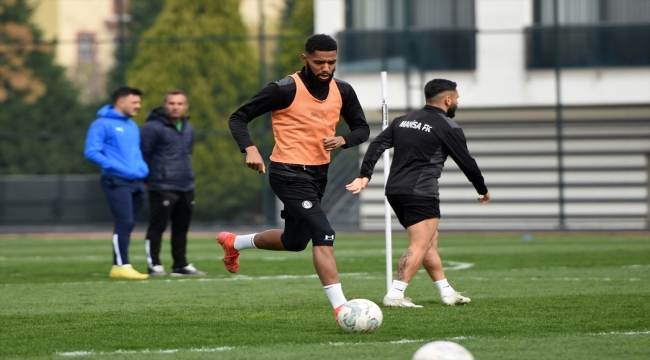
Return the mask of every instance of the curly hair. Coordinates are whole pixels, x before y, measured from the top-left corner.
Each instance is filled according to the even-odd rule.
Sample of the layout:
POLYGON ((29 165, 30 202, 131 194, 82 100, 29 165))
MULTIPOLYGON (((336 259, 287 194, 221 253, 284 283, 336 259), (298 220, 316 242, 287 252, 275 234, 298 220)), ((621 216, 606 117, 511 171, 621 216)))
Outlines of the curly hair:
POLYGON ((328 35, 324 34, 315 34, 308 38, 305 44, 305 52, 311 54, 312 54, 316 51, 337 51, 337 43, 335 39, 328 35))

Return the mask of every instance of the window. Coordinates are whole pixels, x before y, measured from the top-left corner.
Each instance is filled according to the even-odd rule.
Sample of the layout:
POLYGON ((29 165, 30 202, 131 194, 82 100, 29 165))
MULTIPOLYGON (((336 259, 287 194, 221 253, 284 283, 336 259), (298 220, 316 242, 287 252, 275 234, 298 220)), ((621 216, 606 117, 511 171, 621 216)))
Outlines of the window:
POLYGON ((535 23, 550 26, 554 25, 554 5, 557 1, 558 11, 558 23, 561 25, 574 25, 583 24, 587 25, 604 24, 612 25, 633 24, 646 24, 650 23, 650 1, 644 0, 537 0, 535 4, 535 23))
POLYGON ((91 63, 95 61, 95 35, 92 33, 81 33, 77 35, 78 62, 79 63, 91 63))
POLYGON ((650 66, 650 30, 650 1, 646 0, 534 0, 534 26, 526 30, 527 52, 527 68, 551 68, 557 64, 562 67, 604 67, 627 66, 650 66), (557 33, 555 26, 555 4, 557 4, 557 33))
POLYGON ((475 69, 475 7, 474 0, 346 0, 346 30, 339 35, 341 46, 341 70, 349 72, 371 72, 383 70, 399 71, 406 70, 420 70, 475 69))
POLYGON ((347 12, 348 28, 355 29, 384 29, 388 28, 397 29, 409 28, 414 29, 457 28, 474 28, 474 0, 348 0, 347 12))

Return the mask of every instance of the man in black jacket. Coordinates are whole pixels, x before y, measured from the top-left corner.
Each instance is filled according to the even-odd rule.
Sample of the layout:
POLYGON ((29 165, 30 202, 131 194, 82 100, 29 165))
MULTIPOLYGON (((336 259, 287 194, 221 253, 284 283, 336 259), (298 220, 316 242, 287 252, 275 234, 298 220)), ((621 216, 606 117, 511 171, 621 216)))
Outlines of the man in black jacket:
POLYGON ((403 294, 408 284, 422 264, 434 282, 440 294, 443 305, 460 305, 469 303, 470 299, 455 291, 447 281, 437 249, 438 234, 437 229, 440 218, 438 182, 447 156, 451 157, 473 185, 480 197, 478 202, 489 203, 490 196, 479 168, 467 149, 465 136, 460 126, 451 119, 455 116, 459 97, 455 82, 443 79, 434 79, 426 84, 424 90, 426 101, 424 108, 397 118, 383 131, 370 144, 364 157, 359 177, 347 185, 347 189, 355 194, 360 193, 367 185, 372 175, 375 164, 385 150, 394 147, 394 154, 386 187, 386 196, 400 223, 407 231, 410 245, 399 261, 396 277, 389 291, 383 299, 384 306, 418 308, 423 307, 414 303, 403 294))
POLYGON ((187 95, 178 89, 166 93, 163 106, 152 110, 141 130, 141 148, 144 159, 150 170, 146 183, 149 196, 151 214, 146 236, 145 245, 149 267, 149 276, 167 276, 159 257, 161 248, 162 236, 170 219, 172 223, 171 228, 171 248, 174 262, 171 276, 195 275, 202 276, 207 274, 197 270, 192 264, 188 264, 186 258, 187 233, 189 228, 194 201, 194 174, 191 163, 194 141, 194 130, 185 114, 189 107, 187 95))

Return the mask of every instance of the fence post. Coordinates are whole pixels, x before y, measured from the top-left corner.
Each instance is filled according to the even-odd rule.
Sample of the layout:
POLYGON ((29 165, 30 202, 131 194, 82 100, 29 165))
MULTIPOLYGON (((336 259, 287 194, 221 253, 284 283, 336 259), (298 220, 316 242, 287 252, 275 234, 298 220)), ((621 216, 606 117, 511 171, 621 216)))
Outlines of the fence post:
POLYGON ((64 194, 65 182, 64 175, 58 175, 55 177, 56 187, 56 196, 53 201, 52 206, 52 212, 55 224, 60 224, 62 223, 64 208, 63 201, 64 203, 64 194))
POLYGON ((650 153, 646 153, 646 168, 647 172, 646 183, 646 203, 647 207, 646 222, 646 227, 649 231, 650 229, 650 153))
MULTIPOLYGON (((266 64, 265 60, 266 42, 265 27, 264 0, 258 0, 258 8, 260 18, 258 32, 259 60, 259 89, 263 88, 266 84, 266 64)), ((270 226, 274 226, 277 222, 275 215, 276 211, 275 197, 270 187, 266 177, 260 177, 262 182, 262 208, 266 223, 270 226)), ((260 153, 263 159, 268 159, 271 152, 268 138, 270 118, 268 113, 261 116, 262 124, 262 137, 260 153)))
POLYGON ((563 157, 563 124, 562 111, 561 88, 561 80, 560 63, 561 57, 559 41, 560 41, 558 11, 558 0, 553 0, 554 12, 554 36, 555 54, 554 65, 556 92, 556 104, 555 108, 556 122, 557 159, 558 185, 558 202, 559 208, 558 219, 559 221, 558 226, 560 230, 566 229, 565 218, 565 211, 564 206, 565 204, 563 170, 564 172, 563 157))

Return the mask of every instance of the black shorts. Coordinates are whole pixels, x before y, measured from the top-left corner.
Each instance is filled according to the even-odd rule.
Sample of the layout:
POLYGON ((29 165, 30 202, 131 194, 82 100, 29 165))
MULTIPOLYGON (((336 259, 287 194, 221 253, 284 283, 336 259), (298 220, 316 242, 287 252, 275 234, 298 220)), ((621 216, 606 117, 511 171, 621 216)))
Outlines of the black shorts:
POLYGON ((296 223, 301 221, 306 218, 317 215, 324 214, 321 204, 321 200, 323 196, 328 179, 316 180, 312 180, 301 178, 292 178, 270 174, 269 181, 271 188, 284 205, 285 216, 289 215, 296 223))
POLYGON ((270 186, 279 199, 283 202, 285 208, 281 212, 281 218, 285 220, 285 227, 282 236, 282 243, 288 251, 303 251, 311 239, 313 246, 333 246, 334 232, 329 223, 321 206, 321 202, 328 179, 314 180, 296 177, 277 176, 271 173, 269 177, 270 186))
POLYGON ((407 228, 424 220, 435 218, 440 218, 439 198, 433 197, 426 197, 414 195, 398 194, 393 194, 391 195, 386 195, 388 201, 396 215, 401 225, 405 228, 407 228))

